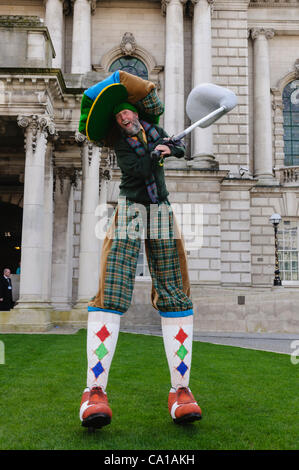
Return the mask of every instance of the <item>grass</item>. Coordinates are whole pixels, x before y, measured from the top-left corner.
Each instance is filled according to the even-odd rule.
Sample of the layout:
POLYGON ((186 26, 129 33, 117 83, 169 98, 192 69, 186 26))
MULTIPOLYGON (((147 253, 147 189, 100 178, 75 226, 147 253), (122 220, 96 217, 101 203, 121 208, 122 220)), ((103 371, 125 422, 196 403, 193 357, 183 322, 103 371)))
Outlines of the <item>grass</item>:
POLYGON ((82 330, 74 335, 0 335, 5 347, 5 364, 0 366, 0 449, 71 450, 75 449, 120 450, 135 449, 164 450, 291 450, 298 449, 298 366, 292 365, 289 356, 285 355, 198 342, 193 342, 193 357, 190 386, 203 411, 203 420, 183 427, 173 424, 168 413, 167 402, 169 387, 169 375, 162 338, 120 332, 116 353, 111 368, 107 392, 113 412, 112 424, 90 435, 81 425, 79 419, 79 408, 82 392, 86 382, 86 331, 82 330))

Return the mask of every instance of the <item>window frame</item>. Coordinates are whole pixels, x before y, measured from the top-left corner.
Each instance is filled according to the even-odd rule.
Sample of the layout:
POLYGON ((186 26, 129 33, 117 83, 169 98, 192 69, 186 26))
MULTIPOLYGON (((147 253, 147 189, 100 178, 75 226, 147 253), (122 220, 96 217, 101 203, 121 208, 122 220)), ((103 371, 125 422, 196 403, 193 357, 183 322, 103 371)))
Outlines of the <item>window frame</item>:
POLYGON ((291 96, 297 91, 299 95, 299 79, 294 79, 286 84, 284 88, 282 93, 283 111, 283 124, 284 156, 284 166, 289 167, 295 166, 299 166, 299 107, 299 103, 291 103, 291 96), (286 142, 291 142, 291 153, 286 154, 287 147, 286 142), (294 113, 298 113, 298 123, 296 120, 295 123, 293 117, 294 113), (298 153, 295 153, 293 150, 294 145, 298 145, 298 153), (298 138, 294 137, 295 130, 297 128, 298 138), (298 163, 294 163, 294 159, 298 159, 298 163), (286 138, 288 133, 291 138, 286 138), (293 106, 298 108, 298 109, 292 109, 293 106), (289 103, 285 103, 288 98, 289 103))
MULTIPOLYGON (((298 279, 296 280, 289 280, 283 279, 283 276, 286 271, 281 269, 281 264, 279 263, 280 276, 282 283, 282 285, 289 286, 299 286, 299 219, 287 217, 282 219, 281 224, 285 222, 294 222, 296 225, 297 234, 296 241, 296 250, 292 250, 278 249, 278 254, 288 252, 286 253, 291 253, 295 251, 297 252, 297 273, 298 279)), ((284 237, 280 239, 279 234, 279 233, 283 232, 284 234, 284 230, 282 230, 282 226, 281 225, 278 227, 278 241, 282 239, 282 245, 284 241, 284 237)), ((281 260, 282 266, 283 264, 283 257, 281 260)), ((292 273, 292 268, 288 271, 292 273)), ((291 264, 293 260, 291 258, 290 262, 291 264)))
POLYGON ((122 66, 121 61, 124 60, 129 60, 133 61, 134 60, 139 63, 144 67, 144 72, 146 72, 147 73, 139 74, 138 75, 137 70, 132 64, 132 68, 137 72, 135 73, 134 74, 131 70, 129 73, 140 77, 146 80, 150 79, 149 78, 149 72, 147 67, 143 60, 135 56, 125 55, 126 56, 121 56, 113 60, 109 67, 109 72, 114 72, 117 70, 122 70, 127 71, 127 66, 126 65, 122 66), (113 65, 120 61, 120 68, 119 66, 115 66, 113 65))

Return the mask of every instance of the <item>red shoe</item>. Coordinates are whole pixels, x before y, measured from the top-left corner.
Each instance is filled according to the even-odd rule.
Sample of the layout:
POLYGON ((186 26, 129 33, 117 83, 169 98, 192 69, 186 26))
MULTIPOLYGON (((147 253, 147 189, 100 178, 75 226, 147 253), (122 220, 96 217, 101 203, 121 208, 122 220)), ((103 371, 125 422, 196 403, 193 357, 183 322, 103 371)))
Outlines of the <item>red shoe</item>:
POLYGON ((80 409, 80 419, 82 423, 82 426, 95 429, 100 428, 106 425, 110 424, 112 416, 112 412, 109 406, 108 401, 107 394, 103 391, 101 387, 93 387, 90 391, 88 388, 84 390, 81 402, 80 409))
POLYGON ((178 424, 183 424, 195 421, 201 419, 201 410, 194 398, 191 391, 188 387, 180 387, 174 392, 170 391, 168 401, 168 406, 170 414, 174 422, 178 424))

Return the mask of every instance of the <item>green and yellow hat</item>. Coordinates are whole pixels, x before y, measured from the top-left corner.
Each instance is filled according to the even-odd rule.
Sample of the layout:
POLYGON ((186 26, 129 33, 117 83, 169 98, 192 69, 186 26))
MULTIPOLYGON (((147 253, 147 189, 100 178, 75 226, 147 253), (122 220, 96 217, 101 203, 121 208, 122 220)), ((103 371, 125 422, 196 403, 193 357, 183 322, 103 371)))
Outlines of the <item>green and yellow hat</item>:
POLYGON ((79 132, 85 134, 90 141, 98 143, 104 142, 115 122, 114 117, 117 106, 123 103, 131 104, 137 111, 140 117, 148 122, 158 124, 160 115, 164 113, 164 107, 157 94, 155 85, 151 82, 121 70, 115 72, 107 78, 91 87, 84 92, 81 103, 81 113, 79 125, 79 132))

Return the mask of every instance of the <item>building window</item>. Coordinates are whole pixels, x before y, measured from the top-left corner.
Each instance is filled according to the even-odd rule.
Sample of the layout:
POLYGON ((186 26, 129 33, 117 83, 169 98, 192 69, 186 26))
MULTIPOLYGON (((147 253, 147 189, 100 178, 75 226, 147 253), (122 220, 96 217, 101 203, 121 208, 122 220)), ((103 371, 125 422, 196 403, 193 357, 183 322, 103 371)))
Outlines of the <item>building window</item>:
POLYGON ((294 80, 287 85, 284 89, 283 94, 283 108, 284 130, 284 144, 285 166, 294 166, 299 165, 299 80, 294 80))
POLYGON ((128 56, 124 56, 114 61, 111 65, 109 69, 109 72, 114 72, 118 70, 122 70, 147 80, 148 78, 148 72, 147 68, 143 62, 137 58, 136 57, 128 56))
POLYGON ((282 281, 294 282, 298 283, 299 278, 298 267, 298 221, 288 220, 283 220, 279 227, 278 232, 278 250, 279 262, 280 276, 282 281))

